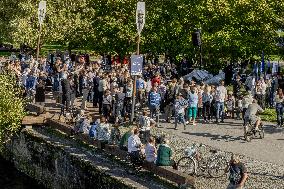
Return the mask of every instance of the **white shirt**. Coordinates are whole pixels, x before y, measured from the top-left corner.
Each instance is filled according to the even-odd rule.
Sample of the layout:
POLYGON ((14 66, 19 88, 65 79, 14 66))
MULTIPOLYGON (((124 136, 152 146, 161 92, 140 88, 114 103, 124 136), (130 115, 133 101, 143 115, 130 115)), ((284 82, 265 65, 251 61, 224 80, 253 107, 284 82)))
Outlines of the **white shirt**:
POLYGON ((219 102, 224 102, 227 94, 227 89, 223 86, 218 86, 216 90, 216 101, 219 102))
POLYGON ((128 152, 130 153, 136 151, 137 151, 141 148, 139 148, 141 144, 141 143, 140 139, 138 135, 133 135, 135 134, 131 135, 128 139, 128 152))

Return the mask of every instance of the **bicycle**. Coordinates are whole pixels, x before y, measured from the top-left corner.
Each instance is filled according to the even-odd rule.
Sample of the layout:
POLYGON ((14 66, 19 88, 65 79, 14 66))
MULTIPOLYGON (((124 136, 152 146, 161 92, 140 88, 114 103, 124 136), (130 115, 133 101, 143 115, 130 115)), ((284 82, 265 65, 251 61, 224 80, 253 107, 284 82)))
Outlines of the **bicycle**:
POLYGON ((258 133, 260 139, 263 139, 264 137, 264 131, 262 121, 260 124, 258 128, 258 130, 256 130, 254 125, 249 121, 248 121, 245 126, 244 131, 244 137, 247 142, 250 142, 254 136, 255 139, 258 133))
POLYGON ((197 144, 193 144, 191 147, 187 147, 184 151, 185 156, 179 159, 177 164, 178 168, 180 171, 189 175, 197 175, 197 169, 199 169, 204 173, 207 171, 210 176, 214 178, 222 177, 225 173, 225 169, 227 165, 227 161, 224 156, 218 154, 217 150, 209 150, 212 155, 206 156, 204 156, 206 150, 205 149, 206 145, 200 144, 198 147, 197 144))

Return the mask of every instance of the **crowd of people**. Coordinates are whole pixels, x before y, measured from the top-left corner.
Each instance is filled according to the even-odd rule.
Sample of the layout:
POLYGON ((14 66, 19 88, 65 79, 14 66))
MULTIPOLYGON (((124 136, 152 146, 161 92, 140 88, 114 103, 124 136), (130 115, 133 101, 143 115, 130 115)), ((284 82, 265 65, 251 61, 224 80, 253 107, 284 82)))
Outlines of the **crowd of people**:
MULTIPOLYGON (((257 77, 253 73, 244 78, 239 75, 242 73, 234 73, 233 78, 230 84, 233 87, 226 87, 224 81, 211 85, 206 84, 202 81, 185 81, 183 75, 180 74, 184 72, 183 67, 179 71, 176 65, 166 61, 162 63, 155 61, 152 63, 145 62, 143 69, 143 73, 135 82, 135 92, 134 91, 134 81, 130 74, 130 67, 129 58, 124 58, 123 62, 115 56, 113 59, 102 57, 99 61, 90 62, 89 56, 64 53, 51 53, 45 58, 41 58, 38 62, 31 56, 21 54, 17 57, 15 54, 11 55, 10 60, 5 62, 7 64, 8 70, 12 70, 17 76, 19 84, 23 88, 24 96, 32 101, 38 102, 43 105, 45 101, 45 91, 51 88, 58 103, 62 104, 67 112, 74 109, 74 102, 76 98, 82 98, 80 109, 86 110, 86 102, 91 102, 94 107, 99 107, 99 114, 104 116, 109 122, 118 123, 123 123, 131 116, 132 96, 135 93, 136 97, 136 102, 135 107, 142 109, 148 107, 151 119, 155 118, 158 125, 162 116, 169 124, 174 119, 175 128, 178 129, 178 124, 182 122, 185 130, 188 123, 195 125, 201 122, 205 124, 213 121, 217 123, 227 118, 244 119, 245 113, 249 105, 252 104, 253 99, 257 100, 262 109, 269 108, 276 108, 278 126, 283 126, 283 93, 279 81, 282 77, 276 73, 264 74, 257 77)), ((181 65, 187 62, 183 60, 181 65)), ((134 116, 138 119, 138 115, 134 116)))
POLYGON ((276 108, 278 126, 283 126, 283 118, 284 108, 283 103, 284 97, 280 81, 282 77, 276 73, 264 74, 259 77, 253 74, 249 74, 244 78, 239 75, 242 73, 235 73, 229 88, 222 79, 219 83, 212 85, 197 80, 186 81, 183 76, 185 72, 182 66, 180 71, 176 65, 168 61, 161 63, 155 61, 150 63, 145 61, 142 74, 135 82, 130 74, 130 65, 129 58, 124 58, 122 62, 116 56, 112 59, 103 57, 97 61, 91 62, 88 56, 64 53, 51 53, 45 58, 41 58, 38 62, 31 56, 24 55, 18 56, 12 55, 8 60, 2 57, 1 61, 6 69, 15 73, 18 83, 23 88, 23 96, 32 102, 40 103, 44 107, 46 91, 51 90, 57 102, 61 104, 63 112, 72 112, 76 109, 74 105, 76 97, 81 99, 80 111, 77 115, 74 132, 88 133, 93 138, 102 142, 102 144, 110 143, 119 145, 121 149, 128 150, 134 160, 138 158, 143 150, 147 161, 154 162, 158 165, 171 165, 175 167, 175 163, 172 159, 172 151, 166 138, 161 141, 157 150, 155 140, 150 132, 153 127, 159 126, 161 118, 169 123, 173 123, 175 129, 179 129, 179 123, 183 124, 183 129, 186 130, 189 124, 194 125, 224 122, 227 118, 248 120, 252 121, 257 125, 261 122, 256 112, 261 112, 266 108, 276 108), (136 97, 135 110, 143 110, 135 116, 137 125, 121 136, 118 125, 127 121, 131 117, 132 95, 136 97), (92 103, 93 107, 97 108, 101 118, 97 121, 92 117, 88 117, 84 112, 88 110, 87 102, 92 103), (111 130, 110 122, 116 125, 111 130))

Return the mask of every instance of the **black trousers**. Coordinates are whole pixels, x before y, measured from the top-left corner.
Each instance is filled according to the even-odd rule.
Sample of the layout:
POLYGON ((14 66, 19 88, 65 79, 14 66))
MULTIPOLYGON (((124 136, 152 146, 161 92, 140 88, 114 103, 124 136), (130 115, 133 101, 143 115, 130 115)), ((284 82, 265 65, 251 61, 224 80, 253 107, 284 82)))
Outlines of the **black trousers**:
POLYGON ((99 104, 99 114, 102 114, 102 110, 103 100, 103 92, 99 92, 98 96, 99 104))
POLYGON ((210 102, 207 102, 203 103, 203 117, 205 121, 210 120, 211 120, 211 103, 210 102))
POLYGON ((99 91, 98 90, 94 90, 93 101, 93 106, 97 106, 97 105, 99 102, 99 91))

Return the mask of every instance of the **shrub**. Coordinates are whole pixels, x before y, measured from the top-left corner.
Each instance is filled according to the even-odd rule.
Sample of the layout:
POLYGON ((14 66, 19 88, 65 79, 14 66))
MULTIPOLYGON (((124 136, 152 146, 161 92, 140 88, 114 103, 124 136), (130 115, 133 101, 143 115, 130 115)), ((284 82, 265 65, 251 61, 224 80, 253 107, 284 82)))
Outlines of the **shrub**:
POLYGON ((10 137, 14 135, 20 129, 21 125, 22 118, 25 116, 24 103, 22 96, 20 87, 16 84, 16 80, 15 76, 12 75, 14 74, 5 73, 1 73, 0 76, 0 149, 2 148, 4 143, 10 139, 10 137))
POLYGON ((265 109, 263 113, 262 112, 260 116, 263 121, 271 122, 273 123, 277 121, 277 117, 275 109, 265 109))

